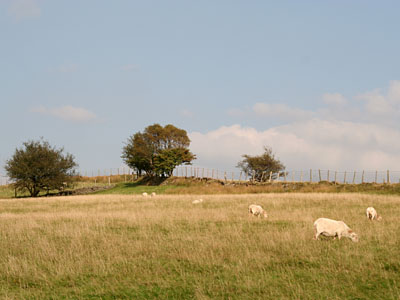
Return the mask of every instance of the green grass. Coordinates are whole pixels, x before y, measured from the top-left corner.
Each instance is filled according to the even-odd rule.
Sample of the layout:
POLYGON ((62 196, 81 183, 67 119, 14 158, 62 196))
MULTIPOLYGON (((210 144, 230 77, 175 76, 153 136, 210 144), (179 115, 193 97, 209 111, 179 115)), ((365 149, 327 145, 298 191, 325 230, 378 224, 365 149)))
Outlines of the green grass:
POLYGON ((397 219, 400 212, 400 196, 326 193, 274 193, 268 194, 218 195, 202 195, 204 202, 198 205, 191 204, 199 195, 158 195, 149 199, 138 195, 104 195, 0 200, 0 299, 400 299, 400 224, 397 219), (347 239, 335 240, 327 238, 318 241, 312 240, 314 220, 322 216, 345 221, 360 237, 360 243, 354 243, 347 239), (249 216, 246 209, 251 202, 261 204, 268 212, 268 219, 263 219, 249 216), (383 217, 382 222, 368 221, 364 214, 366 207, 373 205, 383 217))

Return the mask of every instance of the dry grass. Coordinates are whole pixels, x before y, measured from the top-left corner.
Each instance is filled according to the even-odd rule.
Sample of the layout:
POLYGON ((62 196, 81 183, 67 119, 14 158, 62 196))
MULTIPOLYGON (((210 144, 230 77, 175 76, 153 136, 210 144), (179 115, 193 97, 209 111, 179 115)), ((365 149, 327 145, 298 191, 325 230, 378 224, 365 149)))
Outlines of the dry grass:
POLYGON ((203 195, 204 202, 198 206, 191 203, 198 195, 164 195, 151 198, 128 195, 109 195, 60 197, 41 199, 0 200, 0 234, 1 238, 0 257, 0 299, 248 299, 400 299, 400 226, 398 221, 400 196, 375 196, 359 194, 281 194, 225 195, 203 195), (313 220, 322 216, 345 221, 360 237, 360 243, 352 243, 349 239, 313 241, 313 220), (250 203, 260 204, 268 211, 269 219, 250 217, 246 211, 250 203), (369 222, 364 214, 367 206, 374 206, 383 217, 383 222, 369 222))

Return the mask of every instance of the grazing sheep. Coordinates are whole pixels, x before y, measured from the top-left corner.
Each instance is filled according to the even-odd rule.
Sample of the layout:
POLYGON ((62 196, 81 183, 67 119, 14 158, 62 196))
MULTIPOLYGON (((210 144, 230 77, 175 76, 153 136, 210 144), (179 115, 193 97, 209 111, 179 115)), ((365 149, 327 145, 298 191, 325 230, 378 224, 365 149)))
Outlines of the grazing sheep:
POLYGON ((148 197, 148 193, 144 192, 142 194, 143 197, 148 197))
POLYGON ((382 217, 381 216, 377 214, 376 210, 372 207, 368 207, 366 210, 366 214, 368 219, 370 220, 374 220, 381 221, 382 219, 382 217))
POLYGON ((156 196, 156 194, 157 193, 153 192, 151 194, 152 197, 156 196))
POLYGON ((192 204, 198 204, 204 201, 202 200, 204 199, 200 199, 192 201, 192 204))
POLYGON ((333 236, 335 240, 336 236, 337 236, 340 240, 342 236, 345 237, 349 238, 354 242, 358 242, 358 238, 357 234, 352 231, 343 221, 339 221, 333 220, 326 218, 318 218, 314 223, 315 232, 315 236, 314 239, 318 240, 319 235, 329 236, 333 236))
POLYGON ((251 205, 250 205, 248 209, 249 213, 255 216, 260 217, 262 214, 264 218, 267 218, 267 215, 266 211, 259 205, 253 204, 251 205))

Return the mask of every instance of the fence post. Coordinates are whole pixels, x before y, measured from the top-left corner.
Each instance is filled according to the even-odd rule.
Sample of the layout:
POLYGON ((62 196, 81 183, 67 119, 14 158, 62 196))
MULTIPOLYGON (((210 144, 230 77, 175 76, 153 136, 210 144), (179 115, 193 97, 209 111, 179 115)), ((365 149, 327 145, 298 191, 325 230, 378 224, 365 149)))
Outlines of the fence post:
POLYGON ((234 180, 234 172, 232 172, 232 183, 234 180))
POLYGON ((301 169, 300 177, 300 181, 302 184, 303 180, 303 172, 301 169))
POLYGON ((364 184, 364 176, 365 172, 363 169, 362 174, 362 184, 364 184))
POLYGON ((226 183, 227 181, 227 175, 225 170, 224 172, 224 179, 226 183))
POLYGON ((253 170, 253 174, 252 178, 253 184, 255 181, 255 170, 253 170))
POLYGON ((204 177, 204 168, 202 168, 202 180, 204 177))
POLYGON ((344 184, 346 184, 346 170, 344 173, 344 184))
POLYGON ((375 176, 375 182, 374 182, 376 185, 377 181, 378 171, 376 169, 375 176))
POLYGON ((390 184, 390 173, 388 169, 387 172, 387 183, 390 184))
POLYGON ((214 169, 212 169, 212 174, 211 178, 214 179, 214 169))
POLYGON ((330 170, 328 170, 327 173, 327 181, 330 182, 330 170))
POLYGON ((241 170, 239 178, 239 182, 241 182, 242 176, 242 172, 241 170))
POLYGON ((187 165, 185 168, 185 178, 187 178, 187 165))
POLYGON ((321 170, 320 169, 318 170, 319 174, 319 182, 321 182, 321 170))
POLYGON ((285 169, 284 174, 284 181, 286 184, 287 180, 287 173, 285 169))
POLYGON ((355 170, 354 172, 352 184, 355 184, 356 172, 355 170))
POLYGON ((335 171, 334 180, 335 186, 337 182, 337 171, 335 171))
POLYGON ((270 171, 269 180, 270 184, 272 181, 272 173, 274 172, 270 171))
POLYGON ((310 169, 310 183, 312 183, 312 169, 310 169))

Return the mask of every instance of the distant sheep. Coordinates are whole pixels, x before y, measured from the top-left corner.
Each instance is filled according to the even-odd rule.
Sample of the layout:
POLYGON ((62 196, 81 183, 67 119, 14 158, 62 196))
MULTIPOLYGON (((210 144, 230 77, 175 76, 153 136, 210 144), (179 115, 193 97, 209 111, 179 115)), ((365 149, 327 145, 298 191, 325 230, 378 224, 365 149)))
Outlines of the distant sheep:
POLYGON ((381 216, 377 214, 376 210, 372 207, 368 207, 366 210, 366 214, 368 219, 370 220, 374 220, 381 221, 382 219, 382 217, 381 216))
POLYGON ((200 199, 192 201, 192 204, 198 204, 203 202, 203 199, 200 199))
POLYGON ((318 240, 318 236, 322 235, 336 238, 336 235, 340 240, 343 236, 349 238, 354 242, 358 242, 358 238, 357 234, 352 231, 343 221, 339 221, 333 220, 326 218, 318 218, 314 223, 315 235, 314 239, 318 240))
POLYGON ((144 192, 142 194, 143 197, 148 197, 148 193, 144 192))
POLYGON ((267 218, 267 214, 266 211, 259 205, 254 204, 250 205, 248 209, 249 213, 255 216, 260 217, 261 217, 262 214, 264 218, 267 218))
POLYGON ((153 192, 151 194, 152 197, 156 196, 156 194, 157 193, 153 192))

